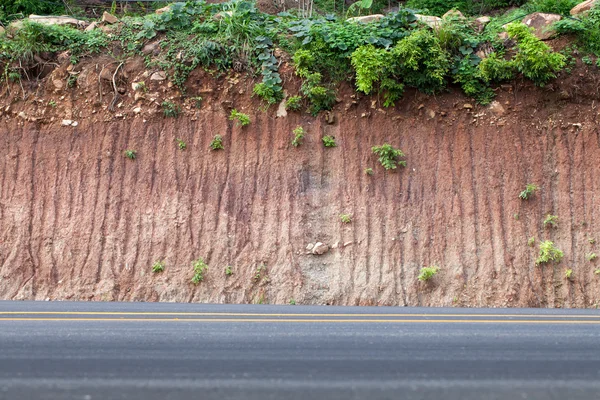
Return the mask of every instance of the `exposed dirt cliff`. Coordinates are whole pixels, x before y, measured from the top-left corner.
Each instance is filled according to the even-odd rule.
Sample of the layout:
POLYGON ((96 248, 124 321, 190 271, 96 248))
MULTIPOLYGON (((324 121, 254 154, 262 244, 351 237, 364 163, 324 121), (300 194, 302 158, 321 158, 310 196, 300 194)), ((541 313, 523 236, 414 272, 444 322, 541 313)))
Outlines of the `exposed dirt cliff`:
POLYGON ((205 98, 200 109, 187 107, 179 118, 163 118, 158 104, 165 95, 160 82, 150 82, 149 93, 137 101, 129 87, 140 66, 124 65, 127 93, 111 113, 111 82, 103 82, 105 96, 100 100, 96 89, 101 71, 86 65, 91 71, 79 74, 78 90, 52 87, 54 72, 24 100, 2 99, 0 138, 0 299, 66 299, 286 303, 291 299, 303 304, 588 307, 600 301, 599 263, 586 259, 593 252, 600 253, 600 146, 598 72, 579 69, 570 77, 541 90, 519 83, 499 88, 496 107, 480 107, 453 92, 434 98, 409 92, 396 108, 383 110, 373 98, 357 99, 350 89, 343 90, 330 120, 293 112, 276 119, 274 108, 262 112, 257 101, 249 96, 253 83, 245 78, 218 80, 202 75, 191 79, 190 87, 205 98), (407 167, 386 173, 370 148, 388 142, 406 153, 407 167), (566 254, 561 263, 535 265, 540 241, 551 240, 566 254), (210 268, 199 285, 192 285, 192 261, 202 256, 210 268), (241 128, 227 118, 231 106, 250 115, 251 125, 241 128), (416 280, 421 267, 435 264, 442 270, 426 284, 416 280), (303 145, 291 147, 292 130, 300 124, 307 132, 303 145), (332 248, 323 255, 306 254, 308 243, 322 242, 332 248), (518 195, 531 182, 541 188, 529 201, 519 200, 518 195), (208 144, 217 133, 223 136, 224 150, 211 152, 208 144), (542 226, 547 213, 559 216, 557 229, 542 226), (324 148, 321 136, 334 135, 338 147, 324 148), (165 271, 154 275, 150 269, 155 260, 164 260, 165 271), (135 161, 123 156, 126 148, 138 152, 135 161), (339 214, 352 214, 352 223, 342 224, 339 214), (175 139, 185 140, 188 149, 180 150, 175 139), (572 280, 565 279, 565 269, 573 269, 572 280), (78 122, 64 127, 63 118, 78 122), (225 266, 231 266, 232 276, 225 275, 225 266))

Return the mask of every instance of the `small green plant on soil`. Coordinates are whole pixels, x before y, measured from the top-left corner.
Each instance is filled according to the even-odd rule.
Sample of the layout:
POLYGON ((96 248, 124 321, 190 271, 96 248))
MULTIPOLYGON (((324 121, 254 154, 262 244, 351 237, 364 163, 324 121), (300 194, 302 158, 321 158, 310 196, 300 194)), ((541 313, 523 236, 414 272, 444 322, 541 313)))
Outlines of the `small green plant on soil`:
POLYGON ((520 216, 518 213, 516 213, 513 215, 514 219, 518 221, 520 216))
POLYGON ((124 154, 127 158, 131 160, 135 160, 136 158, 137 152, 134 150, 126 150, 124 153, 124 154))
POLYGON ((548 214, 543 222, 544 227, 550 227, 557 228, 558 226, 558 216, 548 214))
POLYGON ((300 146, 302 144, 305 132, 304 128, 302 126, 298 126, 292 131, 295 135, 292 141, 292 146, 296 147, 300 146))
POLYGON ((543 263, 547 263, 551 261, 560 262, 564 255, 564 253, 556 247, 552 241, 543 241, 540 245, 539 256, 536 261, 536 266, 543 263))
POLYGON ((77 82, 77 75, 70 75, 67 80, 67 86, 68 88, 72 88, 76 86, 77 82))
POLYGON ((421 268, 418 278, 419 281, 424 282, 428 281, 432 278, 438 273, 440 269, 437 266, 433 265, 434 266, 425 267, 421 268))
POLYGON ((600 269, 596 269, 594 272, 595 275, 600 275, 600 269))
POLYGON ((595 260, 596 258, 597 260, 597 256, 596 254, 592 252, 592 253, 587 254, 586 256, 587 260, 591 262, 595 260))
POLYGON ((223 142, 221 135, 215 135, 215 136, 211 142, 210 145, 210 147, 213 151, 214 150, 224 149, 223 142))
POLYGON ((583 58, 582 56, 582 62, 587 65, 593 65, 593 60, 592 58, 588 56, 584 56, 583 58))
POLYGON ((254 281, 259 281, 261 278, 266 272, 266 265, 262 264, 260 264, 255 271, 254 278, 253 276, 254 281))
POLYGON ((588 242, 589 244, 593 244, 595 243, 595 239, 591 237, 589 239, 588 237, 588 242))
POLYGON ((48 105, 54 108, 55 108, 57 104, 56 104, 55 100, 50 100, 48 103, 48 105))
POLYGON ((135 91, 147 92, 147 87, 144 81, 142 81, 134 83, 133 87, 135 91))
POLYGON ((226 276, 230 276, 233 275, 233 271, 231 266, 226 266, 225 269, 225 274, 226 276))
POLYGON ((529 247, 533 247, 535 244, 535 237, 531 237, 528 241, 527 243, 529 247))
POLYGON ((519 194, 519 198, 523 200, 529 200, 539 188, 538 187, 537 185, 533 184, 527 184, 525 190, 524 190, 519 194))
POLYGON ((372 173, 374 173, 372 168, 367 168, 364 170, 365 174, 370 176, 374 174, 372 173))
POLYGON ((177 145, 177 146, 180 150, 184 150, 188 147, 187 146, 186 142, 181 139, 176 139, 177 145))
POLYGON ((200 258, 195 261, 194 261, 192 265, 194 274, 191 281, 192 283, 197 285, 198 284, 204 280, 204 275, 208 270, 208 265, 204 262, 203 258, 200 258))
POLYGON ((330 135, 325 135, 327 136, 323 136, 322 139, 324 146, 329 148, 330 147, 336 147, 335 137, 334 139, 334 137, 330 135))
POLYGON ((296 305, 296 302, 293 298, 289 300, 289 304, 292 305, 296 305))
POLYGON ((155 273, 159 273, 164 271, 165 267, 165 265, 163 261, 161 261, 159 260, 155 262, 152 267, 152 272, 155 273))
POLYGON ((230 114, 229 119, 229 120, 236 121, 236 122, 239 126, 244 127, 250 124, 250 117, 246 114, 240 112, 235 109, 233 109, 230 114))
POLYGON ((301 109, 302 105, 302 100, 301 96, 290 96, 286 101, 285 106, 286 110, 291 111, 298 111, 301 109))
POLYGON ((165 117, 168 117, 175 118, 180 114, 181 110, 179 106, 172 102, 168 101, 163 101, 161 105, 163 109, 163 113, 165 117))
POLYGON ((196 96, 191 98, 192 102, 193 101, 195 108, 200 109, 202 104, 203 98, 200 96, 196 96))
POLYGON ((372 147, 372 152, 379 156, 379 161, 383 167, 387 170, 396 169, 398 165, 406 167, 406 161, 400 160, 398 159, 406 155, 399 149, 395 149, 389 144, 384 144, 380 146, 376 146, 372 147))
POLYGON ((350 214, 340 214, 340 216, 339 216, 342 223, 348 224, 349 223, 352 221, 352 215, 350 214))
POLYGON ((567 280, 571 280, 573 277, 573 270, 571 269, 566 269, 565 272, 565 277, 567 280))

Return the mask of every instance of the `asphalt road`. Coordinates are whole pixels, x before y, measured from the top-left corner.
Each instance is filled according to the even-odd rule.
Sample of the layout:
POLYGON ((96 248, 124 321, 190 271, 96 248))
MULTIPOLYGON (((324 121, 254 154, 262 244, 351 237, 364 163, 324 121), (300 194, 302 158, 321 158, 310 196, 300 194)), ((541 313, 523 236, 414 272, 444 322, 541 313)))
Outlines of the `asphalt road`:
POLYGON ((152 400, 183 399, 312 399, 436 399, 452 400, 519 399, 600 399, 600 312, 593 310, 485 309, 432 309, 408 308, 206 305, 139 303, 0 302, 0 399, 137 399, 152 400))

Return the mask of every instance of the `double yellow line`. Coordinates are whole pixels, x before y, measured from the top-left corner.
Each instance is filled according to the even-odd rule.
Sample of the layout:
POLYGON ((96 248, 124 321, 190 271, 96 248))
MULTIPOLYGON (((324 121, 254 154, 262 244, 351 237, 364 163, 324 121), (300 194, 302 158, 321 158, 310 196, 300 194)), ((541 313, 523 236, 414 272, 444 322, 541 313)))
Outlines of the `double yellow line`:
POLYGON ((100 322, 207 322, 217 323, 229 322, 298 323, 392 323, 396 324, 419 323, 423 324, 442 323, 458 324, 463 323, 504 324, 600 324, 600 315, 579 315, 563 314, 559 315, 545 314, 444 314, 437 313, 431 314, 365 314, 331 313, 323 314, 307 313, 303 314, 291 313, 229 313, 157 312, 99 312, 69 311, 65 312, 53 311, 6 311, 0 313, 0 322, 5 321, 73 321, 100 322))

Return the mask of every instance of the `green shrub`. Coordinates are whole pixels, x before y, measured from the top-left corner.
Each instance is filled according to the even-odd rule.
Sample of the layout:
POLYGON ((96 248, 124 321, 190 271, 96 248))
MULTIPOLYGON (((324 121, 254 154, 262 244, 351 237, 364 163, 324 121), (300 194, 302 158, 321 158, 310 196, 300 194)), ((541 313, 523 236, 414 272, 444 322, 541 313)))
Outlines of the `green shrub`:
POLYGON ((571 269, 566 269, 565 272, 565 277, 567 280, 571 280, 573 277, 573 270, 571 269))
POLYGON ((229 119, 230 120, 234 121, 234 119, 239 126, 244 127, 250 124, 250 117, 246 114, 240 112, 235 109, 233 109, 230 114, 229 119))
POLYGON ((533 184, 527 184, 525 190, 524 190, 519 194, 519 198, 523 200, 527 200, 539 189, 537 185, 533 184))
POLYGON ((292 146, 297 147, 301 145, 304 137, 305 132, 303 128, 304 127, 298 126, 293 131, 294 135, 295 135, 292 141, 292 146))
POLYGON ((184 150, 188 147, 187 146, 186 142, 181 139, 176 139, 177 145, 180 150, 184 150))
POLYGON ((168 101, 163 101, 161 105, 163 109, 163 113, 165 117, 170 117, 175 118, 180 114, 181 110, 179 106, 172 102, 168 101))
POLYGON ((483 79, 489 82, 501 82, 510 80, 514 78, 514 67, 513 63, 505 59, 495 52, 492 52, 489 56, 481 61, 478 66, 479 72, 483 79))
POLYGON ((565 16, 569 16, 570 10, 578 4, 580 0, 530 0, 526 5, 526 9, 530 12, 536 12, 549 13, 560 14, 565 16))
POLYGON ((0 5, 0 22, 7 22, 12 19, 19 18, 25 18, 31 14, 42 15, 64 15, 66 12, 63 1, 59 0, 3 0, 0 5))
POLYGON ((191 281, 192 283, 197 285, 198 284, 204 280, 204 275, 208 270, 208 265, 204 262, 203 258, 198 259, 192 263, 193 268, 193 272, 194 274, 191 281))
POLYGON ((526 0, 407 0, 406 6, 413 9, 428 11, 429 15, 441 16, 451 9, 457 9, 468 14, 480 15, 495 9, 500 8, 523 4, 526 0))
POLYGON ((281 92, 276 90, 264 82, 260 82, 255 85, 253 89, 253 95, 257 96, 263 100, 269 105, 275 104, 281 100, 281 92))
POLYGON ((302 100, 301 96, 290 96, 286 101, 285 106, 286 110, 291 111, 299 111, 301 108, 302 104, 302 100))
POLYGON ((352 215, 350 214, 340 214, 340 218, 341 222, 347 224, 351 222, 352 220, 352 215))
POLYGON ((224 149, 222 136, 217 134, 213 139, 210 144, 210 148, 213 150, 215 150, 224 149))
POLYGON ((126 157, 131 160, 135 160, 137 155, 137 152, 134 150, 126 150, 124 153, 125 157, 126 157))
POLYGON ((517 43, 517 52, 513 59, 511 60, 515 68, 527 78, 531 80, 538 86, 544 86, 550 79, 554 79, 559 71, 566 66, 565 58, 562 54, 553 52, 551 48, 533 34, 531 29, 522 23, 512 23, 507 26, 507 30, 509 37, 515 39, 517 43))
POLYGON ((152 267, 152 272, 155 273, 159 273, 164 271, 165 267, 165 266, 164 262, 159 260, 154 263, 152 267))
POLYGON ((425 267, 421 268, 420 272, 418 276, 418 280, 424 282, 428 281, 432 278, 438 273, 440 269, 437 266, 433 265, 434 266, 425 267))
POLYGON ((322 141, 325 147, 336 147, 337 143, 336 145, 335 139, 334 137, 330 135, 327 135, 322 137, 322 141))
POLYGON ((405 154, 399 149, 394 149, 391 145, 386 143, 380 146, 376 146, 372 147, 372 152, 379 156, 379 161, 383 167, 387 170, 396 169, 398 165, 406 167, 406 161, 397 160, 401 157, 405 157, 405 154))
POLYGON ((548 214, 544 220, 543 222, 543 226, 545 227, 549 227, 557 228, 558 226, 558 216, 548 214))
POLYGON ((560 262, 564 255, 562 251, 555 247, 554 243, 551 241, 545 241, 540 244, 539 258, 537 258, 536 263, 538 265, 543 263, 547 263, 551 261, 560 262))

